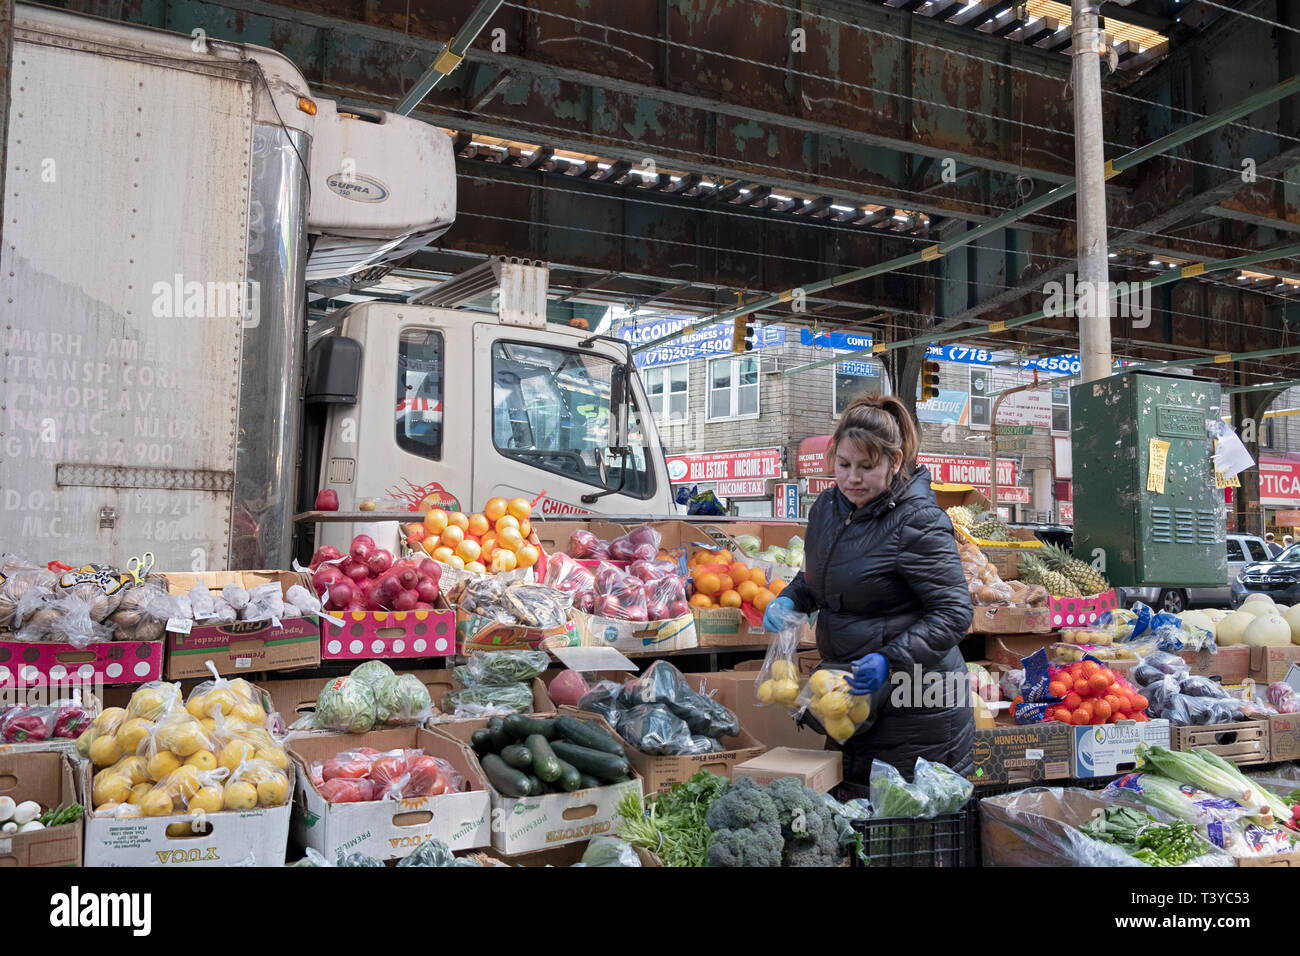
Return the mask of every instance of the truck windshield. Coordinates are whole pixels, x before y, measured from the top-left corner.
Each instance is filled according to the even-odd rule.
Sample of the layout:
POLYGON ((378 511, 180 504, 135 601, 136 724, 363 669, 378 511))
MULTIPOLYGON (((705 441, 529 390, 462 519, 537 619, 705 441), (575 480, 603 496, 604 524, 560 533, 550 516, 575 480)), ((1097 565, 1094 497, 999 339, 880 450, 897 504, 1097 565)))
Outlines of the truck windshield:
MULTIPOLYGON (((513 459, 602 488, 618 488, 621 478, 621 457, 608 454, 611 380, 615 363, 607 358, 587 352, 526 344, 497 342, 493 347, 493 440, 498 451, 513 459)), ((640 409, 633 408, 629 418, 629 441, 632 451, 621 493, 648 499, 654 492, 653 476, 648 467, 640 409)))

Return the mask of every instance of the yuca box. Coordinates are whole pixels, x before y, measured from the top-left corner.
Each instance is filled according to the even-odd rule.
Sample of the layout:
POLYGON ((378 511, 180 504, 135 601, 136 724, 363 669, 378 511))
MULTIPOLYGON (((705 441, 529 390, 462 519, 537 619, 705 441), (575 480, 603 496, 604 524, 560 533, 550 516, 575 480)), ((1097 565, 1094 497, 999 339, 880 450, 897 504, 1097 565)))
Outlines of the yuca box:
POLYGON ((298 766, 299 777, 294 796, 292 827, 295 840, 322 853, 332 864, 338 851, 362 853, 379 860, 404 858, 426 841, 438 838, 454 851, 486 846, 490 843, 490 797, 480 769, 462 747, 443 736, 420 728, 392 728, 361 734, 335 734, 298 738, 290 741, 289 752, 298 766), (400 749, 421 749, 425 755, 446 759, 463 778, 458 793, 405 799, 332 804, 325 800, 310 778, 311 763, 323 763, 342 752, 368 746, 382 752, 400 749))
POLYGON ((1127 721, 1109 724, 1070 727, 1073 737, 1073 750, 1071 776, 1077 779, 1110 776, 1135 770, 1138 745, 1170 747, 1171 729, 1169 720, 1158 719, 1145 722, 1127 721))
POLYGON ((1258 684, 1266 685, 1284 680, 1290 667, 1294 664, 1300 663, 1300 646, 1288 646, 1258 647, 1248 647, 1250 657, 1249 676, 1258 684))
MULTIPOLYGON (((180 864, 198 866, 283 866, 285 862, 292 800, 297 775, 292 760, 287 769, 290 799, 282 806, 245 811, 223 811, 204 815, 201 824, 197 816, 181 813, 168 816, 131 819, 87 818, 85 824, 84 865, 122 867, 159 866, 180 864), (187 831, 169 836, 166 830, 174 824, 200 824, 183 829, 187 831)), ((88 761, 82 763, 82 785, 84 794, 91 792, 93 770, 88 761)))
MULTIPOLYGON (((210 677, 206 662, 211 660, 220 674, 316 667, 321 661, 321 624, 317 615, 282 619, 278 628, 272 620, 250 622, 238 621, 215 625, 192 625, 188 633, 167 632, 166 678, 170 680, 210 677)), ((172 595, 186 594, 197 585, 203 585, 217 595, 228 585, 236 585, 248 590, 274 582, 280 584, 282 594, 296 584, 311 590, 310 576, 295 572, 269 571, 234 571, 224 572, 181 573, 169 572, 165 575, 172 595)))
MULTIPOLYGON (((78 787, 77 765, 73 757, 65 753, 48 751, 0 754, 0 796, 7 796, 17 804, 31 800, 41 805, 42 811, 83 802, 78 787)), ((29 832, 0 835, 0 868, 8 866, 33 867, 78 866, 82 864, 83 822, 79 819, 75 822, 29 832)))
POLYGON ((582 640, 582 646, 612 647, 626 654, 661 654, 673 651, 697 648, 698 644, 693 615, 685 615, 663 621, 635 622, 595 616, 575 610, 574 615, 582 640))
POLYGON ((717 673, 685 674, 686 682, 695 690, 713 695, 719 703, 736 713, 743 729, 766 747, 812 748, 821 744, 825 739, 810 730, 800 728, 784 707, 769 705, 760 707, 756 700, 757 670, 737 670, 717 673))
POLYGON ((0 640, 0 686, 24 688, 54 684, 134 684, 161 679, 166 641, 121 641, 95 642, 80 650, 64 643, 35 643, 0 640))
POLYGON ((828 792, 843 780, 843 759, 840 751, 806 750, 778 747, 736 766, 732 770, 732 779, 749 778, 762 785, 768 784, 778 779, 789 776, 798 777, 805 786, 822 793, 828 792))
MULTIPOLYGON (((591 841, 573 843, 534 852, 511 855, 505 854, 491 847, 483 851, 484 855, 496 861, 496 865, 520 867, 571 867, 580 862, 590 845, 591 841)), ((641 866, 646 867, 663 867, 663 863, 656 855, 640 847, 634 849, 641 866)))
POLYGON ((999 784, 1033 782, 1070 777, 1073 740, 1070 726, 1054 721, 1017 726, 1009 713, 1001 712, 996 716, 994 729, 979 729, 975 730, 974 757, 974 771, 968 778, 977 784, 999 784))
POLYGON ((1244 682, 1250 673, 1251 648, 1244 645, 1220 647, 1216 652, 1207 651, 1187 651, 1179 652, 1178 656, 1188 663, 1190 675, 1217 678, 1222 684, 1238 684, 1244 682))
POLYGON ((1052 631, 1051 616, 1049 609, 1012 606, 975 606, 969 634, 1044 634, 1052 631))
MULTIPOLYGON (((492 847, 506 854, 524 853, 612 834, 617 820, 617 804, 626 792, 644 793, 642 780, 633 766, 630 782, 565 793, 519 798, 506 797, 489 786, 492 803, 492 847)), ((481 768, 470 747, 473 731, 486 727, 489 721, 481 719, 437 725, 435 731, 460 744, 481 772, 481 768)), ((597 715, 581 713, 573 715, 584 721, 591 721, 618 739, 610 725, 597 715)))

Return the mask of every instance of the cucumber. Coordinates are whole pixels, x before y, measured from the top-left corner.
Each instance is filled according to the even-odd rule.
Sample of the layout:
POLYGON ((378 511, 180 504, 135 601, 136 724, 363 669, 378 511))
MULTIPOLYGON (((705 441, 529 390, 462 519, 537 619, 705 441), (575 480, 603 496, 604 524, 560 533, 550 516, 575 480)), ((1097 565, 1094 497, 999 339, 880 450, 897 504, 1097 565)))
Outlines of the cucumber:
POLYGON ((514 739, 521 741, 534 734, 539 734, 549 740, 556 737, 555 721, 532 718, 521 715, 514 714, 504 717, 504 727, 507 734, 514 739))
POLYGON ((472 746, 474 750, 480 757, 491 752, 491 738, 489 733, 485 728, 474 731, 471 737, 472 746))
POLYGON ((508 745, 502 749, 500 756, 510 766, 521 771, 528 771, 532 766, 532 752, 525 746, 517 743, 508 745))
POLYGON ((568 715, 561 715, 555 719, 556 730, 562 737, 576 745, 622 757, 626 754, 622 743, 591 721, 582 721, 568 715))
POLYGON ((542 781, 534 775, 528 775, 528 779, 530 784, 530 795, 535 796, 543 795, 547 793, 547 784, 542 781))
POLYGON ((511 742, 504 729, 503 719, 499 716, 490 718, 486 728, 490 737, 490 747, 493 753, 499 753, 507 745, 511 742))
POLYGON ((602 785, 599 780, 587 774, 581 774, 581 789, 587 789, 598 788, 602 785))
POLYGON ((527 775, 507 765, 502 758, 494 754, 488 754, 482 758, 480 762, 491 785, 503 795, 517 798, 531 795, 531 787, 527 775))
POLYGON ((615 784, 628 783, 632 782, 632 777, 625 775, 620 777, 610 778, 607 782, 610 784, 615 784))
POLYGON ((631 768, 625 756, 617 757, 599 750, 581 746, 565 741, 555 741, 552 745, 553 751, 559 759, 572 765, 582 772, 601 779, 607 779, 627 775, 631 768))
POLYGON ((538 778, 547 783, 552 783, 561 777, 562 769, 560 763, 552 749, 550 742, 540 734, 532 734, 525 741, 527 748, 531 751, 533 772, 538 778))
POLYGON ((577 768, 561 760, 562 761, 558 761, 561 769, 561 773, 558 782, 564 792, 573 792, 582 788, 581 779, 581 775, 577 768))

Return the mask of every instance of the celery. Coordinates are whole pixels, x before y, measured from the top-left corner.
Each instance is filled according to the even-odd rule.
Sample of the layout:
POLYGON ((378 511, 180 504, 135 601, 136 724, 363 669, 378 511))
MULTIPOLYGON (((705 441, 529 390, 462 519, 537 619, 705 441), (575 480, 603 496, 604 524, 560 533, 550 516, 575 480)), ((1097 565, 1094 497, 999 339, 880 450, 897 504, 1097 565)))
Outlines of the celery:
POLYGON ((1138 751, 1139 770, 1153 770, 1176 781, 1189 784, 1213 795, 1230 799, 1251 809, 1266 809, 1267 805, 1253 796, 1253 784, 1226 772, 1218 766, 1189 753, 1175 752, 1163 747, 1146 747, 1139 744, 1138 751))

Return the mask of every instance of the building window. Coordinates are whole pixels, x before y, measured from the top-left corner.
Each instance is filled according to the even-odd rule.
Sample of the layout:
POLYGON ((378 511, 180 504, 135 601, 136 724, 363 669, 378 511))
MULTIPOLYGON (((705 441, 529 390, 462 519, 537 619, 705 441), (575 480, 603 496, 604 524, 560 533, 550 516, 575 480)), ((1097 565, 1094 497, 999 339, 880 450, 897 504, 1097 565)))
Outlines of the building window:
POLYGON ((688 389, 689 365, 683 363, 674 365, 642 370, 642 377, 653 418, 660 424, 676 424, 688 421, 688 389))
POLYGON ((883 394, 887 392, 883 367, 877 362, 843 361, 836 364, 834 388, 834 416, 839 417, 852 401, 861 395, 877 393, 883 394))
POLYGON ((758 359, 754 356, 710 360, 708 368, 708 421, 757 417, 759 413, 759 380, 758 359))
POLYGON ((443 341, 441 333, 431 330, 409 329, 402 332, 399 340, 396 406, 396 440, 399 447, 412 454, 435 461, 441 460, 443 437, 443 341))
POLYGON ((1071 428, 1071 413, 1069 388, 1065 387, 1053 387, 1052 392, 1051 431, 1052 435, 1069 435, 1071 428))

